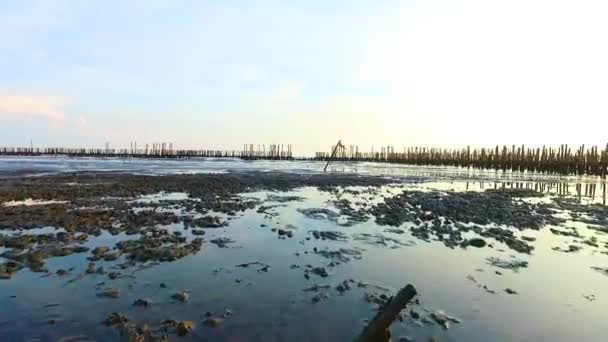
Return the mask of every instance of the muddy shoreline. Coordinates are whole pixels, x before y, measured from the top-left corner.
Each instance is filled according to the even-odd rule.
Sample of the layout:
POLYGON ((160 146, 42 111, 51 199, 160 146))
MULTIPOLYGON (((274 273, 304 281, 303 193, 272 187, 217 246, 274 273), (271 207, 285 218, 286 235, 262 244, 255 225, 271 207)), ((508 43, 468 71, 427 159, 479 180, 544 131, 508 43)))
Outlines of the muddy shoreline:
MULTIPOLYGON (((583 205, 567 198, 548 198, 543 194, 529 189, 493 189, 482 191, 423 191, 415 187, 428 181, 418 177, 381 177, 346 174, 302 174, 275 172, 240 172, 210 174, 146 176, 114 172, 81 172, 32 177, 0 177, 0 282, 10 282, 28 272, 39 274, 42 279, 62 279, 67 286, 96 279, 94 296, 103 301, 122 299, 125 291, 116 282, 137 282, 139 273, 205 253, 209 246, 228 252, 242 247, 242 237, 229 235, 234 223, 255 213, 262 223, 248 229, 298 244, 284 252, 286 257, 295 258, 288 270, 308 285, 292 291, 304 295, 306 303, 318 305, 331 301, 334 296, 344 296, 354 291, 362 291, 362 300, 379 308, 391 296, 391 290, 374 283, 373 279, 361 279, 353 275, 345 279, 339 276, 347 265, 365 260, 367 248, 392 249, 415 248, 417 244, 436 243, 453 250, 486 250, 501 254, 486 257, 486 264, 498 278, 506 271, 520 272, 529 266, 538 247, 535 235, 545 230, 557 237, 569 240, 564 245, 552 246, 554 251, 566 254, 589 252, 608 255, 608 240, 602 237, 608 217, 608 210, 602 205, 583 205), (284 210, 307 202, 304 196, 290 194, 295 190, 311 188, 326 200, 311 206, 298 207, 293 212, 311 223, 307 231, 284 220, 284 210), (80 265, 58 269, 50 266, 56 260, 72 256, 79 257, 80 265), (584 224, 599 235, 580 234, 571 222, 584 224), (372 224, 380 230, 357 229, 372 224), (298 258, 315 258, 307 263, 297 262, 298 258), (111 243, 96 242, 112 235, 111 243), (331 228, 317 229, 318 225, 331 228)), ((186 317, 182 320, 160 315, 146 321, 118 312, 106 312, 102 323, 128 340, 160 340, 188 337, 202 327, 217 328, 234 318, 230 308, 223 312, 210 312, 202 317, 186 317)), ((400 320, 414 327, 438 326, 447 330, 450 323, 460 325, 461 320, 434 308, 429 308, 419 299, 400 320)), ((235 275, 231 282, 240 286, 255 286, 246 276, 251 272, 263 275, 273 271, 274 262, 256 260, 252 257, 234 265, 222 265, 212 271, 213 276, 235 275)), ((163 295, 173 303, 187 304, 192 296, 200 296, 179 285, 163 295)), ((517 296, 519 290, 506 287, 503 292, 489 287, 471 274, 468 278, 487 294, 517 296)), ((135 293, 132 306, 147 308, 164 299, 141 297, 135 293)), ((589 270, 599 274, 605 273, 605 264, 600 263, 589 270)), ((163 281, 157 288, 167 292, 163 281)), ((55 319, 49 319, 48 325, 56 324, 55 319)))

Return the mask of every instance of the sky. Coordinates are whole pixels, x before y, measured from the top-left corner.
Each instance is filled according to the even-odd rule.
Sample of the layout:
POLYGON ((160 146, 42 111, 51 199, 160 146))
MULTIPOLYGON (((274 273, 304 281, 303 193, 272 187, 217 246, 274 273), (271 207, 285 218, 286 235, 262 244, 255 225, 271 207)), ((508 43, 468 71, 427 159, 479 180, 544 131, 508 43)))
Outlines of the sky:
POLYGON ((138 145, 160 141, 173 142, 177 148, 205 148, 240 149, 243 144, 292 144, 296 155, 327 150, 339 139, 362 150, 382 145, 451 147, 523 144, 534 146, 568 144, 606 145, 608 136, 608 0, 510 0, 340 1, 316 0, 298 1, 108 0, 102 1, 34 0, 4 0, 0 2, 0 146, 53 146, 124 147, 137 140, 138 145))

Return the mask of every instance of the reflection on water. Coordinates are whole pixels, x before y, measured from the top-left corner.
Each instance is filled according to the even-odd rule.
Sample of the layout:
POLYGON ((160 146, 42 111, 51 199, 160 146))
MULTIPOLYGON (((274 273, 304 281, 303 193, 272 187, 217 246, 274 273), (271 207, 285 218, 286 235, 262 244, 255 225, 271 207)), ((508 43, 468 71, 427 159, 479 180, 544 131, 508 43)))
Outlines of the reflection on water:
MULTIPOLYGON (((606 203, 606 185, 594 179, 511 174, 506 182, 501 176, 480 172, 463 176, 459 170, 383 167, 363 165, 357 168, 385 175, 413 175, 425 178, 425 182, 383 187, 376 193, 366 194, 363 187, 336 194, 312 188, 304 188, 286 193, 256 192, 244 196, 270 200, 266 211, 249 210, 233 219, 228 227, 206 230, 205 241, 226 236, 236 242, 225 249, 207 242, 199 253, 176 261, 136 270, 130 277, 111 280, 105 275, 92 274, 73 282, 87 267, 86 254, 48 259, 48 268, 52 271, 74 268, 67 276, 21 271, 10 280, 0 280, 0 341, 44 340, 55 341, 66 336, 79 336, 100 341, 117 341, 119 330, 99 324, 111 312, 120 312, 132 318, 136 324, 158 325, 164 319, 190 320, 197 324, 194 333, 183 337, 171 336, 171 340, 188 341, 294 341, 347 341, 352 339, 375 312, 375 307, 364 300, 367 289, 354 286, 352 290, 340 294, 334 287, 349 279, 397 290, 407 283, 413 283, 421 294, 421 306, 414 308, 424 315, 436 310, 444 310, 463 321, 446 330, 434 323, 421 323, 408 318, 392 326, 393 337, 408 336, 417 341, 427 341, 434 335, 441 341, 601 341, 605 339, 605 319, 608 315, 608 278, 591 267, 608 267, 608 241, 608 237, 564 211, 555 214, 568 219, 559 230, 574 226, 583 238, 593 240, 599 247, 588 246, 571 236, 554 234, 547 228, 516 233, 528 237, 535 248, 531 255, 518 254, 502 243, 492 240, 493 248, 448 248, 438 241, 425 242, 410 235, 408 222, 398 229, 377 225, 373 219, 346 227, 326 215, 321 219, 303 215, 301 209, 322 208, 337 212, 334 202, 337 198, 360 202, 376 203, 405 189, 428 191, 480 191, 503 188, 528 189, 543 192, 549 197, 577 198, 580 203, 606 203), (337 250, 346 248, 360 250, 361 256, 330 267, 330 261, 314 250, 337 250), (492 267, 486 259, 490 258, 528 261, 529 266, 516 272, 492 267), (227 309, 235 313, 218 328, 203 327, 206 312, 221 314, 227 309), (339 231, 347 237, 346 241, 316 240, 311 231, 339 231), (390 248, 354 238, 363 234, 379 235, 391 239, 390 248), (99 286, 111 286, 121 291, 118 299, 99 298, 94 294, 99 286), (305 278, 306 265, 327 266, 330 276, 305 278), (328 297, 314 303, 315 293, 302 291, 315 285, 329 285, 328 297), (175 303, 170 295, 181 290, 190 290, 191 298, 187 303, 175 303), (235 266, 256 261, 270 266, 268 271, 235 266), (570 254, 553 248, 580 244, 582 251, 570 254), (150 308, 132 306, 137 298, 148 298, 154 303, 150 308), (281 238, 274 228, 293 230, 293 238, 281 238), (303 198, 283 203, 278 196, 288 195, 303 198), (508 294, 505 289, 515 290, 518 294, 508 294)), ((139 237, 105 233, 86 242, 88 247, 111 246, 120 241, 139 237)), ((185 199, 185 194, 171 193, 139 198, 145 203, 166 199, 185 199)), ((171 232, 179 231, 189 238, 194 237, 179 224, 165 226, 171 232)), ((48 233, 54 230, 48 227, 26 233, 48 233)), ((113 271, 113 263, 100 261, 101 265, 113 271)))

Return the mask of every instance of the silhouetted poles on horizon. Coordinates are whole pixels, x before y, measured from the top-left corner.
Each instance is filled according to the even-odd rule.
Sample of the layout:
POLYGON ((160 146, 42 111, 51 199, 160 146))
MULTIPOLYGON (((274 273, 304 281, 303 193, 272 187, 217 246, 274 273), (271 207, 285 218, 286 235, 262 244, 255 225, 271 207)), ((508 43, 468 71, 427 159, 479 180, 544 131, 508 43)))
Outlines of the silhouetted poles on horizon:
MULTIPOLYGON (((556 148, 543 146, 542 148, 527 148, 523 145, 516 147, 515 145, 489 148, 472 149, 468 147, 460 149, 454 149, 419 147, 407 147, 398 152, 393 146, 383 146, 379 150, 367 152, 360 152, 358 146, 353 145, 339 148, 333 159, 337 161, 360 161, 423 165, 470 167, 482 169, 491 169, 507 171, 525 171, 571 175, 596 175, 605 178, 607 173, 608 161, 608 144, 605 149, 600 151, 596 145, 588 149, 583 145, 574 150, 565 143, 556 148)), ((327 152, 317 152, 313 160, 326 161, 330 159, 331 153, 327 152)), ((330 151, 334 151, 336 146, 332 146, 330 151)))
POLYGON ((328 161, 333 153, 333 161, 356 161, 439 166, 448 166, 509 171, 523 171, 569 175, 595 175, 605 178, 608 170, 608 144, 603 151, 596 146, 587 149, 584 144, 574 149, 565 144, 555 147, 527 148, 523 145, 519 146, 497 146, 490 148, 473 149, 469 147, 458 149, 418 147, 407 147, 400 151, 391 146, 383 146, 378 150, 367 152, 361 152, 358 146, 332 146, 329 152, 317 152, 313 158, 294 157, 292 145, 276 144, 264 145, 244 144, 242 150, 233 150, 201 149, 197 150, 175 149, 173 143, 151 143, 138 148, 137 143, 131 143, 130 148, 110 149, 107 143, 104 148, 24 147, 0 147, 0 155, 39 156, 63 155, 77 157, 174 158, 205 157, 216 158, 236 158, 248 160, 305 160, 328 161))

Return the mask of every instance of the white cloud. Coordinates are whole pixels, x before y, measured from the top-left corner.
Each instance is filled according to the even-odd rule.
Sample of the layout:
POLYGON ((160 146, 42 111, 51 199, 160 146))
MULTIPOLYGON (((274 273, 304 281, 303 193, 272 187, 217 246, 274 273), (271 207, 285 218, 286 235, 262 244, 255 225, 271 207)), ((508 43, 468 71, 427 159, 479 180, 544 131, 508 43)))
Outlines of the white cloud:
POLYGON ((66 116, 63 108, 64 102, 62 98, 47 96, 15 95, 0 95, 0 121, 5 120, 41 120, 53 123, 57 123, 65 121, 66 116))

